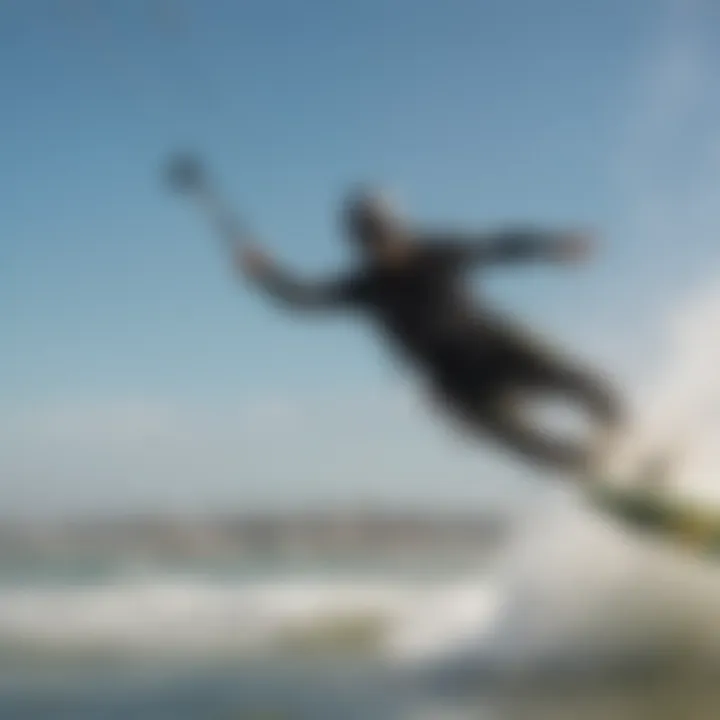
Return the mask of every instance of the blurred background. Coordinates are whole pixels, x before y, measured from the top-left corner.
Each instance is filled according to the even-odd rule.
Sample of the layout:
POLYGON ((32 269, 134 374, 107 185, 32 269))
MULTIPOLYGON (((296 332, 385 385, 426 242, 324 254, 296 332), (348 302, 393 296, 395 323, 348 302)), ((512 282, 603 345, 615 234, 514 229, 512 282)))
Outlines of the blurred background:
POLYGON ((683 442, 682 491, 714 502, 720 354, 719 238, 720 138, 720 6, 711 1, 366 0, 362 3, 276 0, 1 0, 0 5, 0 395, 0 718, 441 718, 717 717, 713 681, 720 641, 720 574, 711 563, 631 535, 553 481, 485 444, 458 438, 361 323, 338 317, 303 320, 277 312, 235 280, 205 223, 165 188, 162 166, 175 150, 194 149, 206 160, 267 248, 300 272, 321 275, 348 262, 336 214, 345 188, 360 180, 389 188, 416 222, 482 229, 511 222, 589 228, 598 234, 599 254, 587 268, 561 274, 534 267, 483 278, 484 293, 565 348, 612 377, 638 408, 639 423, 656 444, 683 442))

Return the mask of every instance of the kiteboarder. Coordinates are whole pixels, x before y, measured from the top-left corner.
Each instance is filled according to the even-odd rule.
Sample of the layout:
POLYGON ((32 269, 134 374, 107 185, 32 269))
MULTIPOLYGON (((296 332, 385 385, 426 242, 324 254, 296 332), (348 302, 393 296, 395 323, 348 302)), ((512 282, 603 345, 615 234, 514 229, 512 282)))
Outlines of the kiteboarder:
POLYGON ((257 248, 245 246, 238 255, 240 266, 268 295, 292 308, 310 310, 350 308, 365 310, 392 345, 427 378, 434 395, 455 417, 534 460, 577 471, 588 461, 588 446, 552 438, 526 421, 522 401, 532 393, 560 394, 581 403, 603 430, 612 430, 620 417, 616 400, 602 379, 558 357, 491 309, 471 302, 460 281, 465 271, 505 263, 536 260, 570 263, 585 258, 591 246, 583 234, 550 232, 532 229, 510 229, 493 233, 463 235, 456 233, 415 231, 404 225, 382 199, 363 192, 348 199, 344 214, 350 240, 359 252, 359 265, 342 277, 307 283, 281 267, 257 248))
MULTIPOLYGON (((264 293, 287 308, 309 311, 352 309, 369 317, 394 350, 424 377, 435 400, 466 428, 490 438, 530 460, 556 469, 576 472, 585 470, 620 422, 619 402, 604 378, 555 353, 485 304, 472 301, 463 281, 469 270, 502 264, 535 261, 571 263, 586 259, 593 245, 584 233, 522 228, 483 233, 434 232, 410 227, 383 197, 364 189, 349 194, 343 208, 343 224, 356 257, 355 267, 340 276, 307 282, 284 268, 246 237, 238 237, 233 249, 238 268, 264 293), (594 426, 590 439, 573 440, 549 434, 532 423, 524 402, 537 394, 568 398, 588 414, 594 426)), ((198 189, 203 187, 198 168, 175 166, 175 184, 198 189)), ((233 229, 215 212, 226 235, 233 236, 233 229)))

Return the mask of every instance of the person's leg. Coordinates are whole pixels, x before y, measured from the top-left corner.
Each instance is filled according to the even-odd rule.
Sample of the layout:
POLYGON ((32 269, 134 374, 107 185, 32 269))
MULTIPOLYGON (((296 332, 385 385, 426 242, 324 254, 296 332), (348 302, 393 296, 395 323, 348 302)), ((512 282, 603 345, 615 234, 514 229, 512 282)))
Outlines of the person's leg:
POLYGON ((539 359, 528 375, 530 381, 541 394, 556 394, 569 400, 587 413, 593 424, 591 437, 587 443, 586 469, 599 468, 610 453, 617 438, 617 433, 621 431, 624 414, 621 402, 608 382, 588 370, 557 362, 548 362, 544 359, 539 359))
POLYGON ((532 422, 526 409, 521 401, 520 393, 507 392, 495 402, 484 407, 478 408, 477 419, 482 425, 485 433, 530 461, 551 467, 556 470, 576 473, 582 471, 587 467, 590 458, 588 445, 578 440, 560 438, 542 429, 532 422))
POLYGON ((532 462, 565 472, 577 473, 585 469, 588 462, 588 450, 583 444, 556 438, 532 425, 517 398, 509 391, 478 397, 468 393, 449 392, 441 390, 435 394, 435 399, 447 416, 453 419, 462 430, 475 436, 480 434, 532 462))
POLYGON ((619 405, 612 392, 598 379, 571 366, 550 350, 523 336, 506 334, 490 345, 486 336, 476 345, 469 341, 454 363, 437 378, 437 397, 446 412, 457 421, 464 430, 482 434, 532 461, 566 471, 583 472, 605 455, 612 436, 611 430, 618 426, 621 415, 619 405), (526 400, 542 395, 565 397, 581 405, 590 415, 594 423, 591 440, 563 438, 545 431, 533 423, 526 400))
POLYGON ((623 415, 621 403, 610 384, 588 370, 558 365, 541 369, 540 374, 540 385, 550 391, 556 391, 581 405, 600 426, 616 426, 621 422, 623 415))

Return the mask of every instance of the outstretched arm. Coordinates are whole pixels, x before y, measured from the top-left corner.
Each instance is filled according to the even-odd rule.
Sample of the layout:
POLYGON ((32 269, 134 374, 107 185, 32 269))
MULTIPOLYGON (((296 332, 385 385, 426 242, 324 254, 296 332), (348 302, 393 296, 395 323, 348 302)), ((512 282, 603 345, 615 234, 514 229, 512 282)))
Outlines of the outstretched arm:
POLYGON ((326 310, 339 308, 348 305, 355 299, 356 293, 355 284, 352 279, 341 278, 312 282, 302 280, 273 262, 257 249, 242 249, 237 259, 241 268, 270 298, 292 309, 315 310, 326 310))
POLYGON ((230 210, 205 172, 201 162, 192 155, 183 154, 173 158, 168 168, 168 177, 173 188, 191 196, 197 201, 227 245, 236 268, 241 271, 272 298, 292 308, 311 309, 329 309, 342 306, 353 301, 357 293, 358 282, 354 278, 312 283, 302 281, 280 268, 261 251, 251 245, 252 239, 250 233, 230 210))
POLYGON ((461 264, 476 265, 525 261, 544 260, 558 262, 574 262, 585 259, 591 249, 591 243, 584 234, 575 232, 557 232, 533 229, 510 229, 497 232, 471 235, 451 234, 446 235, 445 247, 452 258, 461 264))

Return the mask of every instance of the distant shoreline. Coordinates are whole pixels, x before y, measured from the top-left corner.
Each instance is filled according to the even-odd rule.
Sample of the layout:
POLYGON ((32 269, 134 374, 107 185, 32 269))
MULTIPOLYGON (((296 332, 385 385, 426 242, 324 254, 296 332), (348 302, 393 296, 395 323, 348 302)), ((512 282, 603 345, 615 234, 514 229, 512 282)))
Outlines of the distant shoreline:
POLYGON ((90 554, 133 556, 148 559, 181 559, 260 557, 277 558, 289 557, 334 558, 376 554, 381 556, 460 551, 465 549, 495 546, 507 533, 509 519, 507 514, 495 511, 439 511, 368 508, 349 510, 332 509, 299 511, 199 513, 185 515, 164 513, 122 514, 56 519, 0 521, 0 560, 21 556, 52 557, 90 554))

